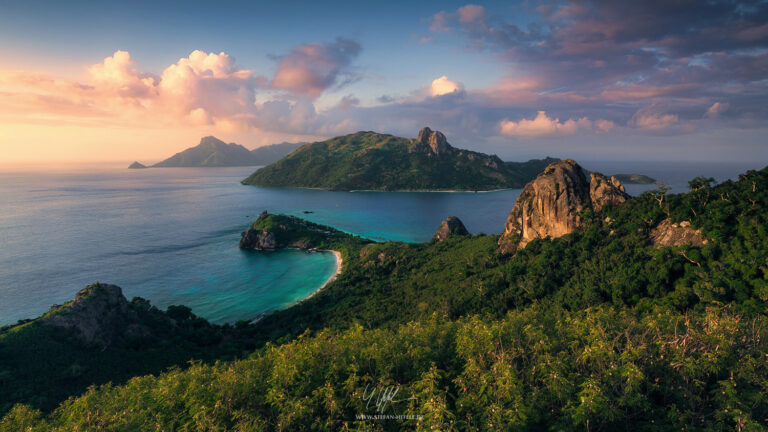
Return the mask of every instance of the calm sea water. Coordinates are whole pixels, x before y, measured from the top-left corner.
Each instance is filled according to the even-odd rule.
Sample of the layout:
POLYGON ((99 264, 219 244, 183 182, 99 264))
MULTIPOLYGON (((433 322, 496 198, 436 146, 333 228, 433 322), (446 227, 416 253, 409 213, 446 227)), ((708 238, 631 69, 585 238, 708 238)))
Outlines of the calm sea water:
MULTIPOLYGON (((485 193, 352 193, 294 189, 257 188, 238 184, 254 168, 163 169, 129 170, 117 166, 86 169, 0 172, 0 325, 40 315, 52 305, 72 299, 76 291, 95 280, 120 285, 127 297, 142 296, 161 308, 174 304, 189 305, 195 313, 219 323, 252 318, 263 312, 289 306, 318 289, 335 270, 335 259, 331 254, 285 251, 266 253, 238 250, 239 233, 263 211, 292 214, 376 240, 427 241, 446 215, 459 216, 471 232, 499 233, 520 190, 485 193)), ((584 168, 608 172, 641 172, 666 181, 677 191, 684 191, 687 180, 696 175, 709 175, 721 180, 757 166, 649 165, 584 163, 584 168)), ((629 186, 628 192, 635 194, 654 186, 629 186)))

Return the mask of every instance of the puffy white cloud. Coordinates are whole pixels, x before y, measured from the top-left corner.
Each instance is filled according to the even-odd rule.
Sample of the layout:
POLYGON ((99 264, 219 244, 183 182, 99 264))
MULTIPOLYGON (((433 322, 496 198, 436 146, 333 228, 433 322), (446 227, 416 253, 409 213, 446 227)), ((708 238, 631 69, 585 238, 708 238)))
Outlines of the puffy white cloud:
MULTIPOLYGON (((507 120, 502 120, 500 124, 500 130, 501 134, 509 136, 537 137, 550 136, 563 136, 574 135, 580 130, 591 130, 593 126, 591 121, 585 117, 578 119, 569 119, 564 122, 560 122, 559 118, 551 118, 547 116, 545 111, 538 111, 537 116, 533 119, 522 119, 518 122, 507 120)), ((601 123, 602 127, 598 126, 599 130, 609 130, 612 126, 612 122, 602 121, 608 123, 601 123)))
POLYGON ((89 72, 93 81, 93 86, 102 92, 109 93, 126 98, 146 98, 156 95, 156 78, 150 74, 141 73, 134 68, 135 63, 131 58, 130 53, 118 50, 111 56, 104 59, 102 63, 96 64, 89 68, 89 72))
POLYGON ((169 111, 175 110, 183 115, 189 115, 195 111, 194 117, 198 120, 207 119, 214 122, 218 119, 228 119, 232 121, 238 118, 246 117, 253 112, 255 90, 260 80, 254 77, 253 71, 235 68, 234 58, 225 53, 213 54, 195 50, 188 56, 167 67, 161 74, 158 89, 161 104, 169 111))
POLYGON ((432 81, 430 88, 430 95, 434 97, 443 95, 448 94, 460 92, 463 90, 463 86, 461 83, 449 80, 447 76, 444 75, 432 81))

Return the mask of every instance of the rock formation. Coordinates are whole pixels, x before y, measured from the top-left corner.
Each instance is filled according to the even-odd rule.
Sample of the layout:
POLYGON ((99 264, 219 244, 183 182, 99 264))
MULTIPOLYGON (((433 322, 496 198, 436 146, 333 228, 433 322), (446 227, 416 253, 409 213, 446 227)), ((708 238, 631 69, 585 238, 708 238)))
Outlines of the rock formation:
POLYGON ((625 193, 625 188, 615 176, 609 178, 599 173, 590 173, 590 198, 594 210, 599 212, 605 205, 617 205, 622 203, 629 199, 629 195, 625 193))
POLYGON ((425 127, 420 130, 414 143, 410 150, 411 153, 424 153, 431 155, 441 156, 441 155, 453 153, 455 149, 447 143, 445 135, 441 132, 437 131, 432 131, 429 127, 425 127))
POLYGON ((443 221, 438 229, 433 236, 432 239, 438 241, 442 241, 453 235, 468 235, 469 233, 460 219, 454 216, 450 216, 443 221))
POLYGON ((78 292, 74 300, 64 305, 52 307, 48 314, 41 319, 42 323, 58 328, 73 331, 78 337, 87 342, 96 343, 107 345, 121 339, 131 339, 148 335, 150 331, 147 327, 141 324, 135 311, 129 307, 129 303, 123 295, 120 287, 113 285, 96 283, 86 287, 78 292))
POLYGON ((707 239, 702 235, 701 231, 695 229, 690 226, 690 222, 684 221, 678 224, 672 223, 669 219, 665 219, 651 230, 650 237, 654 245, 661 246, 681 246, 685 245, 692 246, 703 246, 708 243, 707 239))
POLYGON ((518 249, 523 248, 534 239, 550 237, 555 238, 571 233, 581 225, 580 212, 591 206, 597 211, 607 204, 619 204, 628 198, 621 183, 615 179, 610 180, 599 174, 592 174, 592 184, 588 183, 583 169, 574 160, 564 160, 549 165, 537 178, 526 185, 517 200, 505 224, 505 230, 499 241, 499 252, 506 254, 514 254, 518 249))
POLYGON ((272 232, 267 230, 259 230, 252 227, 249 227, 246 231, 241 233, 241 239, 239 244, 239 248, 261 250, 275 250, 277 247, 276 235, 272 232))

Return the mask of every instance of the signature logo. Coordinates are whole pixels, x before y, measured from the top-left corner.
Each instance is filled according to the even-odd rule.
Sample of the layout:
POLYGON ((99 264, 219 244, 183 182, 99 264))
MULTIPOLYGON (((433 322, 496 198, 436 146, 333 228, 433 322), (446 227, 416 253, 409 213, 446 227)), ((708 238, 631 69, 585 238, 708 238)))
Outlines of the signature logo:
POLYGON ((397 399, 397 395, 400 390, 400 385, 383 387, 377 386, 371 388, 370 384, 367 384, 362 396, 362 400, 366 402, 366 409, 370 409, 373 402, 377 413, 384 413, 388 405, 394 404, 416 399, 416 397, 412 396, 408 398, 397 399))

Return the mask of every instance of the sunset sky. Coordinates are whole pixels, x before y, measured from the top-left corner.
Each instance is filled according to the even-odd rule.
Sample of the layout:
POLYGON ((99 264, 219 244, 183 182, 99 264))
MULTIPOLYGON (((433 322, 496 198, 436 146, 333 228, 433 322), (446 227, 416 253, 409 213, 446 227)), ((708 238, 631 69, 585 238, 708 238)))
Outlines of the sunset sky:
POLYGON ((181 2, 175 3, 6 0, 0 4, 0 163, 159 160, 198 142, 201 136, 211 135, 252 148, 276 142, 316 140, 366 129, 411 137, 424 125, 443 131, 453 145, 498 154, 508 161, 550 156, 598 160, 711 160, 768 162, 768 3, 761 1, 731 2, 678 1, 464 2, 318 2, 181 2))

